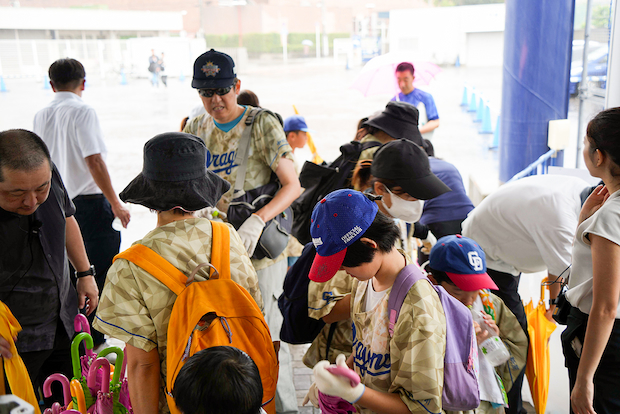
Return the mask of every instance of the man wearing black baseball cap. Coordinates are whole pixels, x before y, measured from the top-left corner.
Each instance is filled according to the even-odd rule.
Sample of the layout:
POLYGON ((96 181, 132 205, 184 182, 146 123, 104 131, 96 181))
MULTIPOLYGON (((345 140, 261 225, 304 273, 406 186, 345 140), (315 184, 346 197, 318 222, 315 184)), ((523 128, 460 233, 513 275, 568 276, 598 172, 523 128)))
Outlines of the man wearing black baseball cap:
MULTIPOLYGON (((196 58, 192 86, 197 90, 207 113, 191 119, 183 131, 201 137, 207 148, 207 168, 231 184, 231 190, 225 193, 217 207, 226 213, 233 197, 237 174, 242 163, 246 169, 241 189, 246 192, 263 186, 271 182, 273 175, 277 176, 281 186, 270 202, 256 211, 236 229, 248 252, 252 256, 267 222, 284 212, 299 195, 301 191, 292 156, 292 151, 279 120, 267 112, 260 112, 249 127, 244 123, 253 107, 236 104, 241 82, 237 77, 234 60, 227 54, 212 49, 196 58), (245 128, 252 128, 246 163, 236 158, 240 148, 239 144, 245 128)), ((287 270, 286 253, 273 258, 251 259, 256 270, 264 302, 265 317, 274 340, 278 340, 283 319, 277 304, 277 299, 282 291, 284 278, 287 270)), ((277 413, 297 413, 297 402, 293 385, 289 351, 286 343, 281 343, 279 357, 280 369, 276 400, 277 413)))
MULTIPOLYGON (((377 115, 370 118, 361 125, 366 128, 369 132, 361 141, 362 144, 375 141, 384 144, 393 140, 403 138, 423 147, 423 139, 418 127, 418 123, 419 113, 417 108, 410 104, 405 102, 388 102, 384 110, 377 115)), ((362 151, 359 160, 371 159, 379 147, 373 147, 362 151)))

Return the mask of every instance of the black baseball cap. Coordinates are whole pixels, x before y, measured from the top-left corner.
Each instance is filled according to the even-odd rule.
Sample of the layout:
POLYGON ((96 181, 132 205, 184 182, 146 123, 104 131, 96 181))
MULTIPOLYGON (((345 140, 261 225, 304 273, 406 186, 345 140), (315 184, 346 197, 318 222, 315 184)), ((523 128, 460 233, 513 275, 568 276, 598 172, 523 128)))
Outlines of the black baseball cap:
POLYGON ((406 139, 399 139, 387 143, 381 146, 374 155, 371 167, 371 173, 373 177, 391 180, 405 192, 418 199, 425 200, 431 199, 452 190, 437 177, 431 170, 427 154, 421 147, 406 139))
POLYGON ((423 139, 418 127, 419 113, 418 109, 409 103, 397 101, 392 101, 387 104, 385 109, 379 114, 370 118, 362 125, 374 127, 384 132, 395 139, 403 138, 421 146, 423 145, 423 139))
POLYGON ((191 87, 198 89, 208 89, 223 88, 231 86, 236 76, 236 71, 233 59, 227 54, 212 49, 198 57, 194 63, 194 72, 191 87))

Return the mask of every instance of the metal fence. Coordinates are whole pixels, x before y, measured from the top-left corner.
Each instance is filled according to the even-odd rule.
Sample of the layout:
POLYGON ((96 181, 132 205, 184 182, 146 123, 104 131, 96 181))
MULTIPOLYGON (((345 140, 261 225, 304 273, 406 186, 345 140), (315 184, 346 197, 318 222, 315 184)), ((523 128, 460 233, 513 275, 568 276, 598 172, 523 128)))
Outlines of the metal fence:
POLYGON ((192 39, 165 37, 157 38, 107 39, 12 40, 0 40, 0 76, 7 78, 33 78, 40 80, 44 78, 51 63, 60 58, 69 57, 77 59, 84 65, 88 77, 94 76, 100 78, 118 77, 123 70, 127 77, 148 77, 148 60, 152 48, 158 56, 165 52, 164 62, 168 76, 191 76, 194 59, 207 49, 204 39, 192 39))

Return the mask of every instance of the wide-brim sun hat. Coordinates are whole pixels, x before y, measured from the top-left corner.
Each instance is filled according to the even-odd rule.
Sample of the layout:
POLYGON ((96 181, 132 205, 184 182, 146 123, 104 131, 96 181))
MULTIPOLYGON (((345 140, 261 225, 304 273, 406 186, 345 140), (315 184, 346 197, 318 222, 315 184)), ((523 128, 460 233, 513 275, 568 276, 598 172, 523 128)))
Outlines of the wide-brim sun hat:
POLYGON ((206 168, 206 158, 207 150, 201 139, 193 135, 180 132, 169 132, 158 135, 151 139, 145 144, 143 156, 144 160, 142 172, 119 194, 121 200, 128 203, 139 204, 156 211, 167 211, 177 207, 187 211, 195 211, 208 207, 214 207, 221 196, 230 189, 230 184, 220 177, 206 168))
POLYGON ((423 138, 418 127, 419 113, 417 107, 405 102, 388 102, 385 109, 379 114, 368 119, 362 126, 372 126, 384 132, 395 139, 404 138, 417 144, 423 147, 423 138))
POLYGON ((398 139, 387 143, 381 146, 374 155, 371 167, 371 176, 392 181, 405 192, 415 198, 423 200, 429 200, 452 190, 431 171, 429 161, 425 151, 419 146, 406 139, 398 139))

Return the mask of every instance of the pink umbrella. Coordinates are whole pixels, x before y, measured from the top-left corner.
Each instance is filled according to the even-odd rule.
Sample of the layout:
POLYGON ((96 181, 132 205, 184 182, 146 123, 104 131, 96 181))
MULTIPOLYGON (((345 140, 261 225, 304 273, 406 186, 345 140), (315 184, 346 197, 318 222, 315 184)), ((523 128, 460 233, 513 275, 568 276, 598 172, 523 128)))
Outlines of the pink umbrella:
MULTIPOLYGON (((85 355, 80 357, 81 368, 83 376, 87 374, 92 363, 97 357, 94 351, 85 346, 85 355)), ((74 330, 77 332, 83 332, 89 335, 91 334, 89 323, 86 317, 82 314, 78 313, 74 320, 74 330)))
POLYGON ((110 390, 110 362, 105 358, 101 357, 96 359, 91 366, 88 375, 87 381, 89 389, 93 389, 98 381, 97 374, 99 368, 102 368, 102 381, 99 381, 101 385, 99 389, 96 392, 96 401, 93 407, 92 414, 113 414, 113 396, 110 390))
POLYGON ((129 393, 127 378, 125 377, 126 361, 123 350, 117 347, 110 347, 102 350, 98 355, 98 359, 114 352, 117 356, 116 361, 116 368, 120 363, 121 369, 119 370, 115 368, 113 377, 110 383, 110 388, 113 395, 114 409, 114 414, 118 414, 133 413, 129 393))
POLYGON ((70 383, 68 378, 62 374, 57 373, 51 375, 44 381, 43 388, 43 393, 46 398, 51 397, 52 393, 51 388, 51 384, 55 381, 59 381, 62 385, 63 391, 64 405, 62 406, 57 402, 53 403, 52 408, 45 409, 43 414, 58 414, 62 411, 67 409, 66 408, 72 400, 70 389, 70 383))
POLYGON ((399 63, 406 62, 411 63, 414 67, 415 72, 413 86, 417 87, 421 86, 428 85, 431 81, 442 69, 435 64, 428 62, 411 61, 411 56, 407 54, 397 53, 388 53, 372 59, 364 66, 360 74, 354 82, 351 88, 359 90, 365 96, 370 96, 384 94, 395 95, 400 91, 395 76, 395 70, 399 63))

